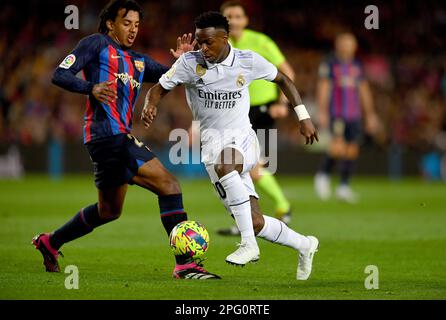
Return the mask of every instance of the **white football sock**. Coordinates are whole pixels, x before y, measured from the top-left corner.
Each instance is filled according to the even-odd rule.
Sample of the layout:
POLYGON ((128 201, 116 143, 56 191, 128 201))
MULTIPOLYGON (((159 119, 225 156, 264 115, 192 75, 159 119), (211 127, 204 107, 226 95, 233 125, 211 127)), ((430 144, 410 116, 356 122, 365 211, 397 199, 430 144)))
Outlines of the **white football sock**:
POLYGON ((271 242, 276 243, 293 248, 299 251, 304 251, 308 250, 310 246, 310 242, 308 238, 300 234, 289 228, 286 224, 279 220, 275 218, 269 216, 263 215, 265 223, 264 226, 257 236, 271 242))
POLYGON ((249 195, 243 182, 238 172, 235 170, 220 178, 220 182, 226 193, 226 200, 230 208, 241 234, 241 243, 249 243, 256 244, 255 234, 254 233, 249 195))

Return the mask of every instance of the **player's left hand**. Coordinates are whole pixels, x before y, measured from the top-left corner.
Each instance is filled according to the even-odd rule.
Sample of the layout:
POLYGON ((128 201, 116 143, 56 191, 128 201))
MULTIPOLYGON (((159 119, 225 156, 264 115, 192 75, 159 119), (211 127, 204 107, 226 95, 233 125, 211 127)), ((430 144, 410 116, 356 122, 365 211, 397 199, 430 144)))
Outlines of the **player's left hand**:
POLYGON ((194 49, 196 45, 196 40, 192 40, 192 33, 188 33, 190 34, 183 34, 183 36, 177 38, 177 46, 176 50, 170 49, 170 51, 174 58, 177 59, 184 53, 194 50, 194 49))
POLYGON ((274 103, 269 107, 268 111, 271 117, 271 118, 275 119, 284 118, 288 115, 289 109, 288 105, 285 103, 274 103))
POLYGON ((157 107, 152 105, 145 105, 142 111, 141 116, 141 120, 143 121, 144 125, 145 128, 148 129, 155 118, 157 113, 157 107))
POLYGON ((310 118, 300 121, 300 132, 306 139, 306 144, 313 144, 314 140, 319 141, 319 139, 318 134, 310 118))

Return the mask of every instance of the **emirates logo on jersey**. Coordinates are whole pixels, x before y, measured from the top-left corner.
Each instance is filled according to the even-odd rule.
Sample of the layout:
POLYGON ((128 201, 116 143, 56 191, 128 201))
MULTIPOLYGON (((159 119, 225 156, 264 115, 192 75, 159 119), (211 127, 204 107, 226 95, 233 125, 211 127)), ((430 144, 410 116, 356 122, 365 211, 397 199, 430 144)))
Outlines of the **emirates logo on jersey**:
POLYGON ((140 84, 140 83, 133 78, 134 77, 130 75, 126 72, 127 73, 114 74, 117 79, 121 80, 124 85, 127 85, 129 82, 132 89, 136 88, 139 89, 141 85, 140 84))

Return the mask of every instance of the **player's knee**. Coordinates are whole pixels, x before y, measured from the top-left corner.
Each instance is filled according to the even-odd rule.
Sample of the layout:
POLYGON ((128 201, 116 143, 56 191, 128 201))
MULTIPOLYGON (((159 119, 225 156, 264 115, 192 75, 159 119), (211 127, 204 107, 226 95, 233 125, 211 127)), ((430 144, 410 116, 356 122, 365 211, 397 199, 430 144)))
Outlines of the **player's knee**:
POLYGON ((354 144, 350 144, 347 149, 346 156, 347 159, 354 160, 358 158, 359 154, 359 146, 354 144))
POLYGON ((330 150, 330 154, 335 158, 344 158, 346 154, 346 148, 345 143, 341 142, 342 141, 337 141, 332 144, 330 150))
POLYGON ((214 167, 215 172, 216 172, 218 177, 220 178, 235 170, 239 172, 241 172, 241 166, 237 164, 216 164, 214 167))
POLYGON ((108 220, 114 220, 118 219, 121 216, 122 212, 122 207, 114 205, 108 204, 100 204, 98 207, 99 211, 99 215, 101 219, 108 220))
POLYGON ((232 171, 234 170, 234 166, 233 165, 219 164, 215 164, 214 167, 214 169, 218 176, 220 178, 232 171))

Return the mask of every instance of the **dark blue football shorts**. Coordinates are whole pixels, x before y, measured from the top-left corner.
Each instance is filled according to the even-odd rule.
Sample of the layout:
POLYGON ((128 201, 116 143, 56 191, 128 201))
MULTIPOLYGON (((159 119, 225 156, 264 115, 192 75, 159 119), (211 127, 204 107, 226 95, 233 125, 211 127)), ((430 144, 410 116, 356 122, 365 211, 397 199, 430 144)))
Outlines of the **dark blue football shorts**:
POLYGON ((334 137, 338 136, 342 137, 348 143, 360 143, 362 136, 362 125, 361 120, 347 121, 340 119, 331 119, 330 124, 330 128, 331 132, 334 137))
POLYGON ((145 145, 130 134, 120 134, 92 141, 86 144, 91 159, 93 163, 96 187, 99 189, 105 189, 119 186, 128 183, 133 185, 132 178, 136 175, 138 170, 144 163, 153 159, 157 156, 145 145))

